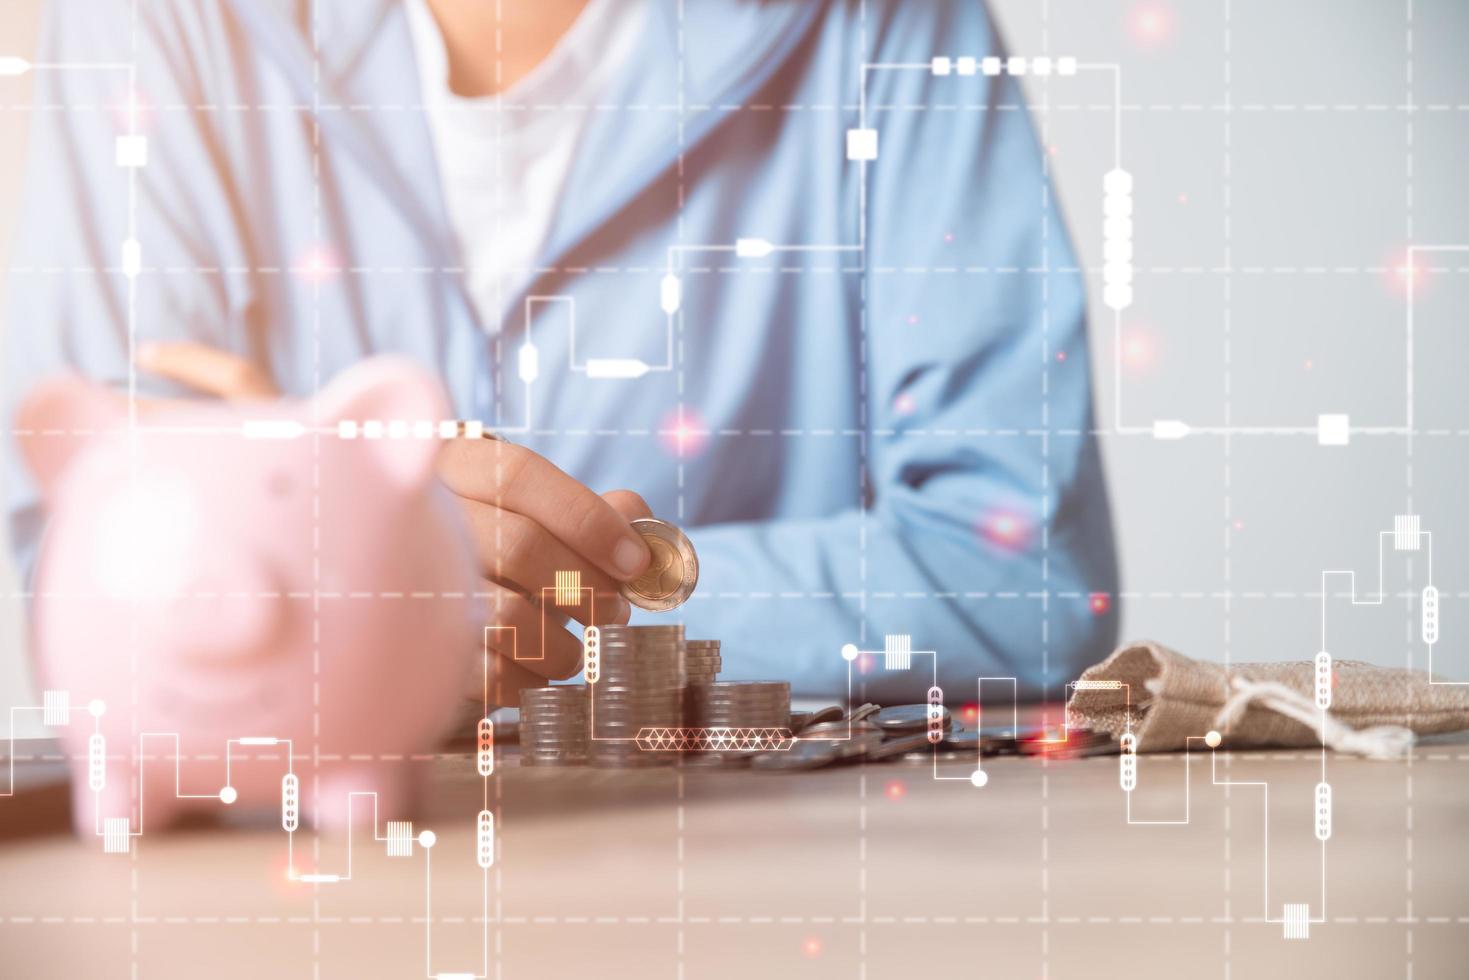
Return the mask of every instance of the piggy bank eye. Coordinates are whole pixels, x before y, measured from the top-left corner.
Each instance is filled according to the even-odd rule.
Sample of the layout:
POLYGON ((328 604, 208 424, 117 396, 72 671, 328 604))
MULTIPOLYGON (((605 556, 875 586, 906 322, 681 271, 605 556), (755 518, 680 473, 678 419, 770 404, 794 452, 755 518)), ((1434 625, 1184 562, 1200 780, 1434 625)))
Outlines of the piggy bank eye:
POLYGON ((294 484, 289 474, 284 471, 273 471, 267 479, 267 489, 272 496, 281 497, 286 497, 291 495, 294 489, 294 484))

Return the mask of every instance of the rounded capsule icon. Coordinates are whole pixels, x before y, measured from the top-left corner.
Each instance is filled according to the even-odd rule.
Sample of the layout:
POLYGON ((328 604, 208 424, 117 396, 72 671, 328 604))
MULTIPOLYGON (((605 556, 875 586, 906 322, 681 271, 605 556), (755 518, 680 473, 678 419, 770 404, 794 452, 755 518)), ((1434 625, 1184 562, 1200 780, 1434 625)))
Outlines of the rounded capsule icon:
POLYGON ((596 684, 600 677, 600 629, 596 626, 587 626, 584 631, 583 639, 584 673, 587 683, 596 684))
POLYGON ((289 833, 293 833, 299 828, 299 778, 292 772, 287 772, 282 779, 282 827, 289 833))
POLYGON ((1421 626, 1423 642, 1428 645, 1434 645, 1439 639, 1439 592, 1436 587, 1429 585, 1422 590, 1421 607, 1421 626))
POLYGON ((1137 737, 1133 732, 1125 732, 1119 738, 1119 744, 1121 751, 1125 754, 1134 754, 1136 751, 1137 737))
POLYGON ((1119 783, 1124 792, 1131 792, 1135 789, 1137 781, 1137 757, 1135 753, 1126 752, 1119 756, 1119 783))
POLYGON ((1330 784, 1326 782, 1319 782, 1315 789, 1315 834, 1318 840, 1325 842, 1330 838, 1332 826, 1332 792, 1330 784))
POLYGON ((1317 653, 1314 660, 1315 670, 1315 703, 1318 709, 1324 711, 1330 708, 1332 701, 1332 658, 1328 651, 1322 651, 1317 653))
POLYGON ((99 792, 105 787, 105 737, 100 733, 93 733, 88 740, 88 787, 93 792, 99 792))
POLYGON ((927 740, 933 744, 937 744, 943 740, 944 734, 943 690, 936 685, 929 688, 927 695, 927 740))
POLYGON ((493 773, 494 767, 494 730, 493 721, 487 717, 481 719, 478 724, 477 737, 477 770, 480 776, 487 777, 493 773))
POLYGON ((494 854, 494 820, 493 813, 488 810, 481 810, 478 815, 476 825, 476 857, 478 866, 485 870, 493 866, 494 854))

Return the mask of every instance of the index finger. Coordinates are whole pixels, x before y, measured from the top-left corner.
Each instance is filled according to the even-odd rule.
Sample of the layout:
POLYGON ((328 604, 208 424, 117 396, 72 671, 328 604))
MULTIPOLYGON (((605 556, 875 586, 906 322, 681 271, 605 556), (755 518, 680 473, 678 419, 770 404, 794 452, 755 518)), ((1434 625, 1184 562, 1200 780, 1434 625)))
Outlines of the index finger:
POLYGON ((629 523, 610 503, 533 451, 504 441, 466 439, 448 441, 439 462, 439 476, 453 493, 521 514, 535 521, 563 543, 617 579, 631 581, 643 572, 651 558, 648 548, 629 523))

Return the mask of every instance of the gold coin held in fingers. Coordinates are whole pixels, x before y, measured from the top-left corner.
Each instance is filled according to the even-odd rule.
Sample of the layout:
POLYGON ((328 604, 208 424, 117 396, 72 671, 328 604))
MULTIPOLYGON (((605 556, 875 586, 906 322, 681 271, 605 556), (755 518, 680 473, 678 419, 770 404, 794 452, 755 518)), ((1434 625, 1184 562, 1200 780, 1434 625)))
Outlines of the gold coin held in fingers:
POLYGON ((691 541, 676 527, 658 519, 644 518, 631 521, 634 530, 642 537, 652 555, 650 565, 639 578, 622 586, 622 595, 635 605, 652 611, 665 611, 681 605, 693 593, 698 577, 698 563, 691 541))

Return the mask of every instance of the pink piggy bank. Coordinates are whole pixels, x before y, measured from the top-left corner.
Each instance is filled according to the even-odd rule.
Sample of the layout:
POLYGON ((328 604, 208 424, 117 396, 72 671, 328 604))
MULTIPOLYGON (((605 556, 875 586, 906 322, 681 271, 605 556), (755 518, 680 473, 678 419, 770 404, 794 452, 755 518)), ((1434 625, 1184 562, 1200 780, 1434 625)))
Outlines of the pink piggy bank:
POLYGON ((130 847, 129 838, 165 826, 189 808, 276 807, 289 831, 302 816, 328 827, 408 815, 427 762, 409 757, 431 751, 448 730, 465 693, 479 688, 478 616, 473 601, 476 566, 456 507, 433 473, 446 399, 434 378, 402 359, 379 358, 351 367, 308 402, 175 402, 142 412, 130 434, 126 404, 109 391, 75 377, 39 385, 20 407, 19 426, 39 433, 20 442, 45 497, 49 517, 34 581, 32 647, 58 730, 72 759, 74 822, 78 834, 101 836, 108 851, 130 847))

